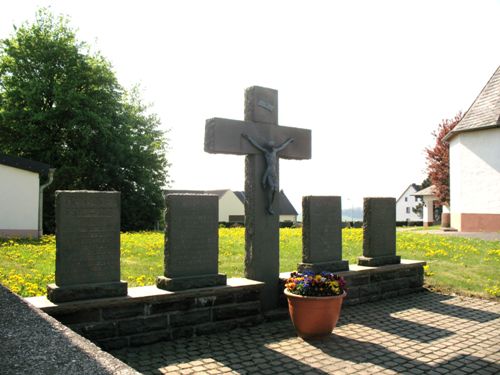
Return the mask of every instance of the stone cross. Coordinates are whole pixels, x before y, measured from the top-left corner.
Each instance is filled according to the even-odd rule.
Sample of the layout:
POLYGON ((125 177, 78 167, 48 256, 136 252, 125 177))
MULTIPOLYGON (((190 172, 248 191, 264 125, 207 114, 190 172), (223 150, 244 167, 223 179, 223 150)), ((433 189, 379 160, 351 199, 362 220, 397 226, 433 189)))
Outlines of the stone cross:
MULTIPOLYGON (((278 157, 288 159, 311 159, 311 130, 290 127, 278 126, 278 92, 272 89, 255 86, 248 88, 245 92, 245 111, 244 121, 215 118, 206 121, 205 134, 205 151, 209 153, 216 153, 246 155, 245 166, 245 277, 266 283, 262 301, 264 310, 268 310, 277 307, 279 279, 279 215, 269 215, 269 211, 280 212, 276 209, 270 210, 267 192, 262 185, 262 178, 267 167, 263 152, 254 146, 248 140, 248 136, 261 144, 272 142, 277 145, 281 145, 292 138, 293 142, 279 152, 278 157)), ((279 176, 279 160, 275 164, 276 176, 279 176)), ((278 198, 272 204, 277 205, 278 198)))

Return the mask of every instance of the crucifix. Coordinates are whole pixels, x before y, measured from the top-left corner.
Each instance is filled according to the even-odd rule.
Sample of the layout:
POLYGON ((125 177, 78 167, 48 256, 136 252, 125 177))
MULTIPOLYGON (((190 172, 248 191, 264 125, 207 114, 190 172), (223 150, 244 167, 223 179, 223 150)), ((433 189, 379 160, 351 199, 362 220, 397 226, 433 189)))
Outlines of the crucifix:
POLYGON ((245 277, 265 282, 262 303, 265 311, 277 306, 279 281, 279 214, 277 194, 279 190, 279 159, 311 159, 311 130, 278 125, 278 92, 272 89, 254 86, 245 90, 245 111, 244 121, 215 118, 206 121, 205 132, 205 152, 212 153, 246 155, 245 168, 245 277))

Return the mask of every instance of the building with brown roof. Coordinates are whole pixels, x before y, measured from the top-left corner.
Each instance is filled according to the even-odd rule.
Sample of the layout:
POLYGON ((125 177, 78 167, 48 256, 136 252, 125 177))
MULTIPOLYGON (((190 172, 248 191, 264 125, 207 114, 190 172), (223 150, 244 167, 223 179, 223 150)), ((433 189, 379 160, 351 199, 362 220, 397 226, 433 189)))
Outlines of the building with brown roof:
MULTIPOLYGON (((220 190, 165 190, 165 194, 174 193, 186 194, 190 193, 195 194, 213 194, 218 196, 219 200, 219 222, 232 223, 243 223, 245 214, 244 201, 245 203, 245 195, 243 191, 234 191, 227 189, 220 190)), ((298 214, 297 212, 282 190, 281 189, 279 196, 279 207, 278 212, 280 216, 280 222, 291 222, 296 223, 298 214)))
POLYGON ((500 65, 459 123, 444 139, 450 144, 450 212, 451 226, 461 231, 500 231, 500 65))

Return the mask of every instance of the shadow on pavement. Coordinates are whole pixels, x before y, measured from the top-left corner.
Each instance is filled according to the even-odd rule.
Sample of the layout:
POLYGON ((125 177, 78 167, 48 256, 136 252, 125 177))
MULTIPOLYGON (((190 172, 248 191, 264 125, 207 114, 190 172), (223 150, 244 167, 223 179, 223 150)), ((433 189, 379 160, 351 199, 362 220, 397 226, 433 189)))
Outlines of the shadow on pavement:
MULTIPOLYGON (((349 374, 362 368, 376 366, 401 373, 411 372, 427 374, 452 373, 461 369, 468 373, 493 374, 500 373, 500 366, 492 360, 461 352, 465 346, 455 348, 452 341, 446 342, 454 335, 461 334, 464 340, 482 323, 486 323, 500 317, 497 313, 452 304, 456 297, 426 292, 368 304, 344 307, 337 330, 326 339, 305 341, 297 338, 290 321, 279 321, 217 334, 154 344, 145 351, 151 353, 147 359, 142 359, 140 354, 135 357, 126 357, 128 349, 114 353, 138 370, 150 374, 160 374, 165 368, 172 367, 172 373, 179 373, 184 368, 202 372, 208 368, 218 371, 222 369, 227 372, 233 371, 240 374, 326 374, 345 369, 349 374), (441 351, 443 347, 455 350, 441 351), (441 323, 448 329, 440 328, 441 323)), ((494 345, 493 331, 492 338, 485 341, 494 345)))
POLYGON ((405 319, 401 319, 391 315, 404 311, 414 309, 471 321, 479 323, 484 323, 500 317, 500 314, 491 312, 444 303, 446 301, 453 299, 454 297, 435 293, 423 292, 417 295, 408 296, 391 299, 389 303, 382 301, 372 303, 369 313, 366 313, 365 305, 345 306, 339 321, 339 326, 350 323, 358 324, 399 336, 424 343, 428 343, 455 334, 452 331, 425 324, 415 322, 405 319), (414 303, 419 298, 424 300, 420 303, 414 303))
POLYGON ((417 369, 423 371, 423 373, 445 373, 460 369, 465 366, 476 371, 482 369, 490 372, 494 374, 500 373, 500 366, 496 363, 488 361, 478 357, 467 355, 458 355, 448 360, 445 360, 435 365, 430 365, 422 361, 403 356, 381 345, 367 342, 360 341, 341 336, 332 335, 329 338, 321 340, 309 340, 308 343, 319 349, 324 353, 333 358, 354 363, 370 363, 391 370, 399 372, 407 372, 411 369, 417 369))

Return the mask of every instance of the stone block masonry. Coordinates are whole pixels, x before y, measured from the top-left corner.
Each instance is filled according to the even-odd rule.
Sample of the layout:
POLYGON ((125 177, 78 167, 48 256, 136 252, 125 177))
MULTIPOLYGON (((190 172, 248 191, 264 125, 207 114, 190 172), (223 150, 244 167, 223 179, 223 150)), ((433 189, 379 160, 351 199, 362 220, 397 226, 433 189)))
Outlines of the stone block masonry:
MULTIPOLYGON (((271 315, 264 313, 261 303, 261 296, 264 283, 242 278, 231 278, 225 286, 212 287, 172 292, 159 289, 154 286, 129 288, 127 297, 105 298, 91 300, 67 302, 56 304, 48 301, 46 297, 28 297, 26 301, 39 308, 73 330, 106 350, 146 344, 231 330, 235 328, 259 324, 264 320, 288 319, 288 313, 271 315)), ((346 279, 348 293, 344 303, 350 305, 365 303, 421 291, 423 284, 423 268, 425 262, 409 260, 402 260, 400 264, 371 267, 351 265, 349 271, 337 272, 346 279)), ((280 275, 283 290, 284 280, 290 276, 288 272, 280 275)), ((279 304, 285 307, 286 301, 281 292, 282 299, 279 304)))
MULTIPOLYGON (((416 292, 423 290, 424 273, 423 267, 427 262, 402 259, 400 264, 396 264, 373 267, 355 265, 351 265, 349 271, 335 272, 339 275, 343 276, 346 281, 347 289, 347 296, 343 303, 347 305, 354 305, 362 303, 378 301, 384 299, 416 292)), ((284 281, 289 277, 290 273, 280 273, 280 279, 284 290, 284 281)), ((279 305, 286 305, 286 300, 283 295, 279 305)))
POLYGON ((338 273, 345 278, 348 289, 348 295, 345 301, 346 305, 353 305, 361 303, 376 301, 420 291, 423 290, 423 284, 424 276, 423 267, 426 263, 421 261, 407 260, 402 259, 400 264, 390 265, 375 267, 351 266, 349 271, 338 273))
POLYGON ((183 291, 169 292, 152 286, 129 288, 127 297, 107 298, 82 301, 74 301, 56 304, 51 302, 45 297, 32 297, 25 300, 39 308, 76 332, 106 350, 132 346, 138 346, 155 342, 195 336, 230 330, 239 327, 254 325, 260 323, 263 319, 261 304, 261 295, 264 283, 241 278, 228 279, 228 286, 209 287, 183 291))

